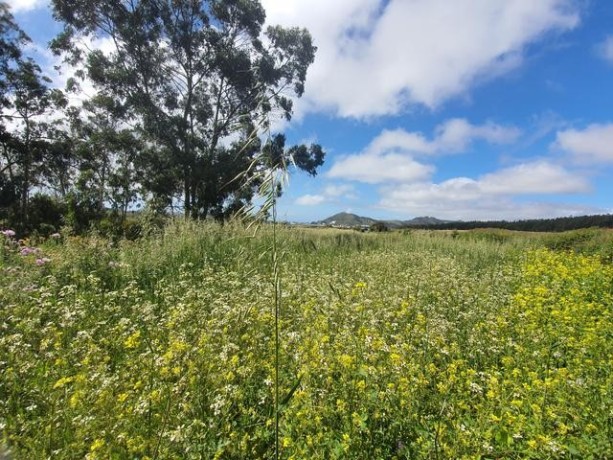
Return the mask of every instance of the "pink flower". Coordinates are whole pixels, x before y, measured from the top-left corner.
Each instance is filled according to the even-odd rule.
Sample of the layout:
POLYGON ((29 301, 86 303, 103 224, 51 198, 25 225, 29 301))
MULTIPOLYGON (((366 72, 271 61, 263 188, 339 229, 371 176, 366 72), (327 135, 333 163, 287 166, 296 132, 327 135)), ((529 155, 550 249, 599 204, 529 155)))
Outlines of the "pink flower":
POLYGON ((9 229, 7 229, 0 232, 1 233, 5 236, 9 238, 14 237, 16 233, 14 232, 16 231, 9 229))
POLYGON ((46 264, 52 261, 51 260, 51 259, 44 257, 42 258, 40 258, 36 259, 36 264, 39 266, 45 265, 46 264))
POLYGON ((25 256, 27 256, 31 254, 36 252, 36 249, 31 247, 25 246, 27 247, 23 247, 20 252, 20 255, 25 256))

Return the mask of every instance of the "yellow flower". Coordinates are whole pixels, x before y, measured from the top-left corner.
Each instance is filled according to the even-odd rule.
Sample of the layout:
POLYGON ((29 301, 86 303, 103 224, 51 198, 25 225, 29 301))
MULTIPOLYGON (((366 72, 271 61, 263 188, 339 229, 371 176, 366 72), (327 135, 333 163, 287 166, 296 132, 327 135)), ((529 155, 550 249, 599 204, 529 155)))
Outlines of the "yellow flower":
POLYGON ((56 381, 56 382, 53 387, 55 389, 61 388, 72 382, 73 382, 74 378, 72 377, 63 377, 56 381))
POLYGON ((534 449, 538 446, 538 442, 537 441, 532 439, 527 442, 528 446, 532 449, 534 449))
POLYGON ((346 368, 350 367, 353 363, 354 362, 354 358, 351 356, 346 354, 342 354, 339 359, 340 362, 342 366, 346 368))
POLYGON ((69 406, 73 409, 75 409, 79 404, 81 400, 83 392, 81 391, 77 391, 70 397, 69 402, 69 406))
POLYGON ((98 438, 91 444, 90 449, 91 452, 95 452, 101 449, 105 445, 105 441, 102 439, 98 438))
POLYGON ((127 338, 124 342, 124 347, 128 349, 132 349, 138 347, 140 344, 141 331, 136 331, 127 338))

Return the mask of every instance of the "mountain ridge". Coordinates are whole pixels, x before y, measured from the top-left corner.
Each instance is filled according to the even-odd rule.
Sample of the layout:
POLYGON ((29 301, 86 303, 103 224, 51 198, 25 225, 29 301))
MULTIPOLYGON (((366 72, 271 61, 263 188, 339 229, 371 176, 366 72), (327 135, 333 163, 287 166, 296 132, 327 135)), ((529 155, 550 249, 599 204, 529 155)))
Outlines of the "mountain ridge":
POLYGON ((346 212, 341 212, 319 221, 313 222, 314 225, 324 225, 348 227, 370 226, 376 223, 382 223, 391 228, 398 228, 410 226, 424 226, 442 224, 450 221, 441 220, 430 216, 422 216, 407 220, 395 220, 375 219, 346 212))

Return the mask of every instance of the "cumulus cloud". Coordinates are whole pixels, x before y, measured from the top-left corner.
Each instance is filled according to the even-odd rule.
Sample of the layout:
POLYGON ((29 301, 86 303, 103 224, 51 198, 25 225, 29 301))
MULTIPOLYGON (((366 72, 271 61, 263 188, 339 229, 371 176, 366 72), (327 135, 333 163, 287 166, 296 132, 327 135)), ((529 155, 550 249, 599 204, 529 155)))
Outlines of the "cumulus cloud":
POLYGON ((604 41, 597 46, 597 52, 599 56, 611 64, 613 64, 613 35, 609 35, 604 41))
POLYGON ((48 0, 4 0, 7 2, 13 13, 21 12, 25 12, 31 10, 46 6, 48 4, 48 0))
POLYGON ((433 139, 426 138, 422 133, 406 131, 402 129, 385 130, 378 136, 360 153, 347 156, 336 161, 327 174, 331 177, 364 182, 371 184, 391 181, 398 182, 425 181, 434 171, 434 167, 415 160, 413 156, 464 152, 474 141, 481 140, 497 144, 514 142, 521 133, 517 128, 499 125, 491 122, 481 125, 474 125, 464 119, 451 119, 436 127, 433 139))
POLYGON ((325 187, 320 194, 307 194, 300 197, 295 200, 295 204, 303 206, 314 206, 333 201, 337 201, 343 199, 350 199, 348 200, 356 199, 355 188, 349 184, 332 184, 325 187))
POLYGON ((339 185, 329 185, 324 188, 323 192, 324 196, 331 198, 347 198, 352 199, 356 197, 354 193, 355 189, 352 185, 346 184, 341 184, 339 185))
POLYGON ((613 123, 607 124, 593 124, 582 130, 570 129, 558 132, 554 146, 571 154, 578 161, 586 163, 613 163, 613 123))
POLYGON ((474 125, 464 119, 456 118, 446 121, 435 128, 435 136, 429 141, 422 133, 408 132, 402 129, 390 130, 385 130, 373 140, 367 149, 367 153, 378 154, 391 151, 401 151, 415 154, 456 153, 465 151, 473 141, 481 140, 495 144, 505 144, 513 142, 521 135, 520 129, 510 126, 503 126, 491 122, 481 125, 474 125))
POLYGON ((521 202, 506 196, 487 196, 471 201, 450 202, 449 200, 425 200, 418 202, 401 202, 403 198, 411 198, 411 190, 399 190, 394 197, 385 196, 379 205, 383 208, 400 214, 416 216, 427 215, 433 215, 438 218, 452 220, 510 220, 552 218, 578 215, 597 214, 605 212, 603 209, 587 206, 573 204, 537 201, 521 202))
POLYGON ((522 195, 548 195, 560 193, 579 193, 587 191, 591 188, 585 179, 572 173, 557 165, 544 161, 536 161, 515 166, 484 175, 477 179, 463 177, 455 178, 439 183, 422 182, 391 187, 387 186, 380 189, 381 197, 380 206, 387 209, 411 215, 434 215, 440 218, 455 219, 508 219, 549 217, 595 212, 594 208, 562 204, 536 202, 524 203, 513 200, 522 195))
POLYGON ((372 155, 379 155, 387 152, 398 151, 407 152, 415 154, 426 154, 435 153, 436 149, 435 143, 427 139, 422 133, 408 132, 403 129, 387 130, 381 132, 369 145, 365 150, 364 153, 372 155))
POLYGON ((332 167, 327 175, 332 178, 340 178, 373 184, 392 181, 395 182, 410 182, 424 179, 430 176, 434 171, 434 167, 420 163, 407 156, 400 154, 392 153, 380 155, 374 155, 366 153, 346 157, 337 161, 332 167))
POLYGON ((314 206, 322 204, 326 201, 326 197, 322 195, 315 195, 307 194, 298 198, 295 202, 295 204, 303 206, 314 206))
POLYGON ((437 151, 442 152, 458 152, 465 151, 471 143, 476 140, 482 140, 494 144, 508 144, 517 140, 521 134, 520 130, 514 127, 504 126, 489 122, 483 125, 473 125, 464 119, 451 119, 436 128, 437 135, 434 141, 437 151))
POLYGON ((538 161, 522 164, 482 176, 478 183, 482 192, 488 194, 510 194, 514 195, 527 194, 579 193, 589 191, 590 187, 588 183, 583 177, 575 175, 560 166, 544 161, 538 161))
POLYGON ((289 1, 263 0, 270 24, 308 27, 319 49, 316 60, 309 72, 305 97, 298 105, 303 110, 329 110, 342 116, 365 117, 398 113, 411 104, 420 104, 433 108, 451 98, 464 94, 477 84, 508 72, 521 64, 527 46, 539 41, 546 33, 570 31, 579 24, 579 2, 572 0, 509 0, 502 2, 487 0, 414 0, 410 2, 403 0, 295 0, 289 1))

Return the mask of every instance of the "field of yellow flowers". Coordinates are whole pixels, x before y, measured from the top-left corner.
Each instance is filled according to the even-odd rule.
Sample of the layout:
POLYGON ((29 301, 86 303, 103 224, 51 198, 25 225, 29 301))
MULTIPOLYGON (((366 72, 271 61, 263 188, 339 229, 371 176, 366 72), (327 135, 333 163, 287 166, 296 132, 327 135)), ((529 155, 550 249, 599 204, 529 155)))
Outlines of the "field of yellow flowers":
MULTIPOLYGON (((573 251, 547 249, 539 238, 494 238, 419 231, 382 234, 279 229, 276 253, 280 274, 279 332, 280 458, 289 459, 613 459, 613 265, 610 258, 573 251)), ((273 459, 275 447, 275 308, 271 230, 182 223, 134 242, 56 235, 46 241, 16 241, 9 231, 0 235, 0 441, 15 459, 273 459)))

